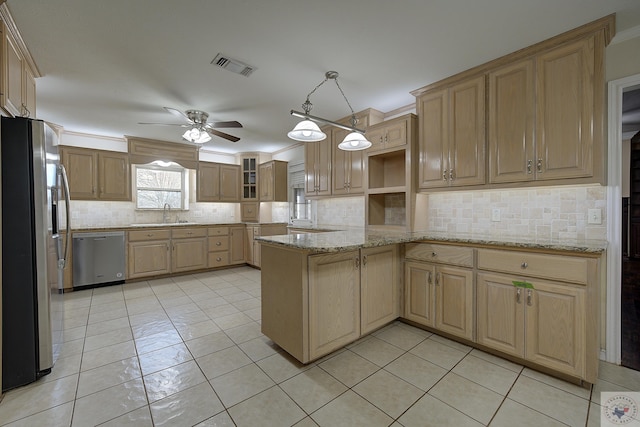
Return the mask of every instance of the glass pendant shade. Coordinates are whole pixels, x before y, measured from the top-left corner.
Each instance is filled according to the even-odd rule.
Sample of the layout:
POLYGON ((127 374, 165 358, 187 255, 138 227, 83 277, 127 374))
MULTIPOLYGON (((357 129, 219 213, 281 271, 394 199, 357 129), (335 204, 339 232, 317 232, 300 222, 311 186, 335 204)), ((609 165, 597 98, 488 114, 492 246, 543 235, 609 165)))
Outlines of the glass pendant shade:
POLYGON ((347 151, 352 151, 363 150, 371 147, 372 143, 366 139, 364 135, 358 132, 350 132, 345 138, 338 146, 339 149, 347 151))
POLYGON ((323 140, 326 138, 326 134, 321 131, 317 124, 312 121, 308 120, 303 120, 296 125, 292 131, 287 134, 289 138, 299 141, 306 142, 314 142, 323 140))
POLYGON ((190 129, 189 129, 183 134, 183 138, 188 141, 193 143, 202 144, 207 142, 211 140, 211 137, 208 132, 202 131, 195 127, 190 129))

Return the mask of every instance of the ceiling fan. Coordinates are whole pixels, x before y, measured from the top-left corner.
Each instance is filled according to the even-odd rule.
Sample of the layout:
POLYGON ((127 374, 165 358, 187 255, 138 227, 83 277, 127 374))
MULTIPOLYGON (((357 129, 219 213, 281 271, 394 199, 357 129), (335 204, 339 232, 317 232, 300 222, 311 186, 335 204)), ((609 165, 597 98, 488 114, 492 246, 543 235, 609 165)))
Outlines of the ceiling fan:
POLYGON ((179 126, 179 127, 188 128, 182 136, 186 140, 190 142, 202 144, 211 140, 211 134, 228 140, 235 143, 241 139, 237 137, 217 130, 215 128, 240 128, 244 127, 237 121, 224 121, 207 123, 209 114, 203 111, 197 110, 186 110, 185 112, 169 107, 162 107, 168 112, 186 120, 186 123, 180 124, 158 123, 144 123, 140 122, 137 124, 152 125, 179 126))

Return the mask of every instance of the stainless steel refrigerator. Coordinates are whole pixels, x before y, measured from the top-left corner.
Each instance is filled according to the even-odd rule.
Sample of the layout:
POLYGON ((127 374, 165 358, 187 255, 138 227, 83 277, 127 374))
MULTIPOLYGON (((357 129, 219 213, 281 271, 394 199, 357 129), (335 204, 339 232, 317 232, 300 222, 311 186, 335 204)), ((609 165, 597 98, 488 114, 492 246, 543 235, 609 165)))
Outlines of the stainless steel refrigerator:
POLYGON ((55 133, 43 121, 24 118, 11 118, 1 117, 0 122, 0 146, 2 193, 2 389, 6 390, 27 384, 50 372, 55 362, 54 348, 58 349, 62 336, 62 282, 69 235, 69 200, 64 169, 60 164, 55 133))

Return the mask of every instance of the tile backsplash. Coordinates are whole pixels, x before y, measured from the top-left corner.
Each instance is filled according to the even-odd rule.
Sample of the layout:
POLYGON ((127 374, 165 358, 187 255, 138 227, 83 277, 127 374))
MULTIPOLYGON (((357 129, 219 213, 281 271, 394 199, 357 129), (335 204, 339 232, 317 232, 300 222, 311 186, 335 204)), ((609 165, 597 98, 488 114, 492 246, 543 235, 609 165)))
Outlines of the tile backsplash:
POLYGON ((365 200, 364 196, 354 196, 352 197, 341 197, 317 200, 312 201, 312 210, 315 214, 314 222, 319 225, 329 225, 346 226, 365 227, 365 200))
MULTIPOLYGON (((95 201, 71 201, 71 214, 72 228, 80 228, 108 226, 125 226, 138 223, 161 223, 163 218, 162 210, 152 211, 141 211, 135 209, 135 204, 130 202, 95 201)), ((182 221, 210 223, 223 222, 240 222, 237 205, 233 203, 192 203, 188 211, 171 210, 169 214, 169 222, 176 222, 176 217, 182 221)))
POLYGON ((520 189, 461 191, 453 191, 429 194, 428 198, 427 221, 428 230, 471 233, 482 235, 536 237, 559 239, 606 239, 606 187, 598 185, 543 187, 520 189), (588 209, 600 209, 602 216, 602 224, 587 224, 588 209), (496 209, 500 212, 493 216, 496 209))
MULTIPOLYGON (((480 235, 553 238, 558 239, 606 239, 606 187, 598 185, 586 185, 493 190, 451 191, 422 195, 428 197, 427 209, 416 213, 427 226, 427 230, 470 233, 480 235), (602 224, 587 224, 587 209, 600 209, 602 216, 602 224), (499 221, 491 220, 495 210, 499 211, 499 221)), ((135 204, 128 202, 72 201, 72 228, 110 226, 123 226, 136 223, 162 223, 162 211, 139 211, 134 209, 135 204)), ((314 200, 312 204, 316 224, 324 225, 365 227, 365 196, 353 196, 314 200)), ((189 211, 171 211, 170 221, 174 223, 177 214, 180 220, 199 222, 240 222, 238 203, 191 203, 189 211)), ((289 222, 289 205, 285 202, 271 204, 272 222, 289 222)))

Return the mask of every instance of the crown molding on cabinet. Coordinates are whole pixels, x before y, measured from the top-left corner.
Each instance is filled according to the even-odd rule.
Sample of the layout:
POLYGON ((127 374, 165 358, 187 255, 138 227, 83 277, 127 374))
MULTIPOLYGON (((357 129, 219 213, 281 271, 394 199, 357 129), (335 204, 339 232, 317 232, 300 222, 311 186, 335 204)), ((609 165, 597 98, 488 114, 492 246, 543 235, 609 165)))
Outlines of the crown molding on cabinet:
POLYGON ((33 73, 35 78, 42 77, 42 75, 37 66, 18 29, 11 15, 6 3, 4 1, 0 1, 0 18, 4 23, 4 27, 11 33, 15 40, 28 65, 33 73))

